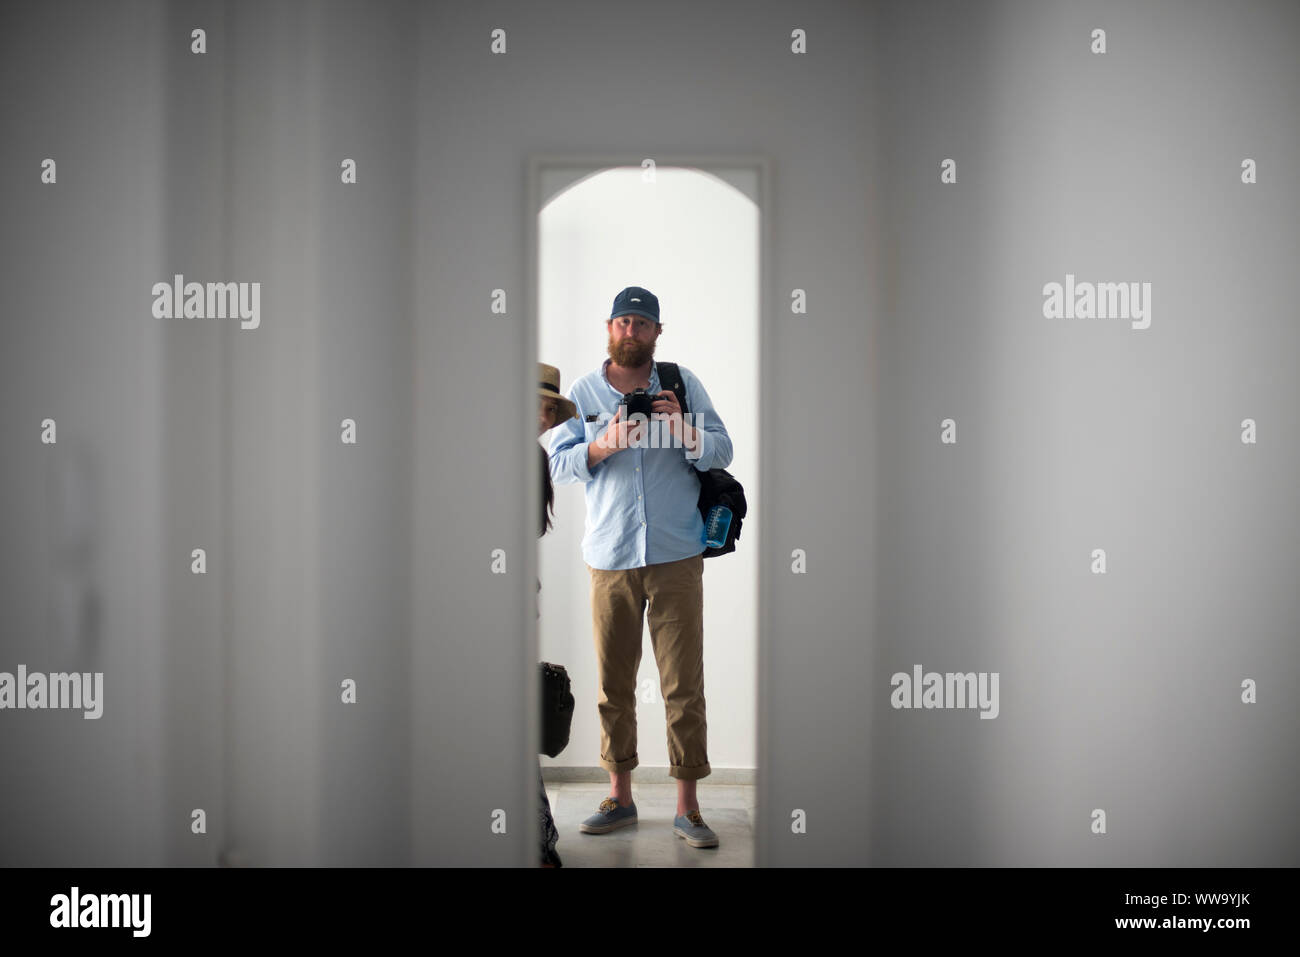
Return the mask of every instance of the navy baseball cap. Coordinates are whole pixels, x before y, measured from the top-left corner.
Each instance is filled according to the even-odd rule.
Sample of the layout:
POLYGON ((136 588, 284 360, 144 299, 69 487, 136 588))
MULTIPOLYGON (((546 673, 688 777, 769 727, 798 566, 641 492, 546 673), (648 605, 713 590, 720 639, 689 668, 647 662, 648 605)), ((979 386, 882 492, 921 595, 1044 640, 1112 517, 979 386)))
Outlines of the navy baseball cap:
POLYGON ((656 296, 644 288, 635 286, 624 288, 615 298, 609 319, 614 319, 627 314, 636 314, 649 318, 659 325, 659 302, 656 296))

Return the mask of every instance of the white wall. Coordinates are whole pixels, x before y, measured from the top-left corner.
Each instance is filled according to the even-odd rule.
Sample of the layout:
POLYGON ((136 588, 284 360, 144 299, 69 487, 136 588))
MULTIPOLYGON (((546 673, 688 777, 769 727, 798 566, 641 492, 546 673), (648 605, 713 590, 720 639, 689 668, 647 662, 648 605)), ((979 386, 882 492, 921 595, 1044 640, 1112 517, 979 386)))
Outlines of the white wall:
POLYGON ((87 721, 80 710, 9 710, 0 715, 0 866, 54 867, 155 866, 164 862, 162 733, 163 567, 160 512, 164 377, 162 342, 142 296, 159 276, 166 248, 157 226, 164 215, 166 61, 160 7, 122 4, 112 16, 97 4, 65 4, 56 8, 6 7, 0 32, 9 41, 0 74, 5 90, 27 89, 31 96, 7 97, 2 116, 6 148, 0 164, 0 286, 4 299, 3 345, 0 349, 0 405, 5 409, 0 472, 0 609, 0 671, 102 673, 102 716, 87 721), (46 156, 57 163, 57 182, 44 184, 35 171, 46 156), (43 419, 56 421, 56 443, 42 444, 43 419))
MULTIPOLYGON (((724 371, 686 332, 718 304, 675 291, 649 264, 561 307, 587 351, 570 362, 562 343, 539 339, 526 256, 530 156, 760 155, 769 166, 763 210, 762 509, 750 506, 755 539, 706 575, 753 556, 760 574, 757 863, 768 865, 1287 865, 1296 862, 1297 654, 1296 327, 1287 271, 1300 253, 1300 197, 1287 165, 1300 151, 1294 51, 1300 27, 1296 4, 809 3, 656 4, 655 14, 592 0, 539 3, 214 3, 0 4, 0 32, 16 44, 0 73, 20 95, 0 105, 10 149, 0 154, 5 315, 0 384, 6 410, 0 664, 105 670, 104 719, 24 711, 1 719, 0 864, 212 863, 229 846, 254 863, 534 864, 536 571, 535 360, 548 354, 571 377, 601 360, 601 320, 617 287, 638 281, 664 294, 665 354, 698 368, 720 403, 724 371), (265 281, 261 331, 151 320, 148 287, 175 270, 197 278, 265 281), (1068 270, 1085 279, 1154 280, 1157 313, 1150 331, 1044 321, 1039 290, 1068 270), (890 674, 913 665, 1001 672, 1001 717, 892 709, 890 674), (59 416, 59 446, 32 449, 34 422, 59 416), (206 578, 188 573, 189 547, 215 541, 206 578), (1104 580, 1087 572, 1087 549, 1105 544, 1113 561, 1104 580), (1099 8, 1113 43, 1105 57, 1087 51, 1099 8), (187 31, 200 19, 209 27, 210 53, 190 54, 187 31), (960 422, 961 445, 941 447, 936 424, 950 414, 960 422), (1260 446, 1243 447, 1235 427, 1247 414, 1260 422, 1260 446), (338 445, 338 420, 355 412, 361 444, 338 445), (35 180, 43 156, 60 159, 57 187, 35 180), (359 679, 358 704, 342 708, 340 677, 359 679), (208 835, 189 832, 192 807, 210 808, 208 835), (1241 678, 1261 678, 1259 703, 1240 702, 1241 678), (356 157, 361 179, 344 188, 336 164, 356 157), (1107 809, 1110 835, 1089 833, 1091 808, 1107 809), (1259 184, 1238 181, 1243 156, 1259 161, 1259 184), (509 54, 490 53, 490 30, 509 30, 509 54), (628 55, 628 38, 655 54, 648 70, 628 55), (807 31, 807 55, 788 52, 793 26, 807 31), (960 163, 958 183, 938 181, 943 157, 960 163), (789 312, 793 288, 808 290, 808 313, 789 312), (495 289, 510 292, 508 313, 491 311, 495 289), (94 550, 65 555, 69 534, 94 550)), ((740 417, 754 389, 723 405, 741 456, 732 469, 754 490, 740 417)), ((709 658, 711 726, 722 720, 726 667, 709 658)), ((562 588, 544 592, 546 654, 562 588)), ((716 248, 680 260, 714 275, 716 248)))
MULTIPOLYGON (((554 197, 539 214, 539 359, 561 369, 561 390, 567 393, 576 379, 600 366, 606 356, 606 322, 616 292, 629 285, 642 285, 659 296, 663 329, 656 345, 656 361, 676 361, 698 375, 734 442, 735 456, 728 469, 744 484, 750 516, 757 514, 758 206, 730 183, 748 176, 757 194, 757 171, 728 170, 728 182, 693 168, 658 168, 653 183, 642 182, 642 169, 623 167, 596 173, 554 197)), ((705 688, 710 765, 715 768, 754 768, 756 763, 756 521, 745 526, 736 553, 705 561, 705 688)), ((569 746, 556 759, 542 758, 544 765, 596 766, 599 756, 598 690, 592 634, 588 574, 581 552, 585 512, 584 485, 556 486, 555 526, 538 545, 542 584, 539 638, 542 659, 563 664, 570 673, 577 705, 569 746)), ((668 766, 663 700, 647 622, 638 681, 638 751, 642 769, 668 766)), ((642 772, 643 777, 659 780, 666 772, 642 772)))

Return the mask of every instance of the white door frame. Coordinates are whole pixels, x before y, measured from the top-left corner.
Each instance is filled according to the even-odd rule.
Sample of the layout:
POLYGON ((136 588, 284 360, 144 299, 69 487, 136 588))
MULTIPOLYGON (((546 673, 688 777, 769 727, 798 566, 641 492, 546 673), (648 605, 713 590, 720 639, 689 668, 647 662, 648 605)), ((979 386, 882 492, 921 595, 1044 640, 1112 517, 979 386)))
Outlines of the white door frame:
MULTIPOLYGON (((773 368, 771 292, 772 234, 772 173, 770 159, 756 155, 694 155, 672 154, 652 157, 657 169, 681 167, 703 170, 744 168, 755 171, 758 179, 759 233, 758 350, 759 372, 759 489, 768 489, 770 473, 769 446, 763 429, 769 400, 765 384, 775 381, 773 368)), ((543 196, 541 182, 544 171, 559 169, 587 170, 573 181, 612 167, 641 168, 645 156, 630 154, 540 154, 527 158, 525 222, 526 308, 522 367, 516 370, 517 381, 531 382, 535 379, 539 334, 539 213, 550 197, 543 196)), ((768 597, 771 593, 769 563, 762 560, 761 543, 769 508, 767 494, 762 494, 746 529, 746 543, 759 550, 757 593, 757 700, 758 706, 756 790, 756 818, 766 812, 768 793, 766 778, 768 735, 765 703, 769 701, 768 648, 768 597)), ((524 746, 518 758, 521 775, 528 781, 536 774, 539 696, 536 671, 540 653, 537 619, 526 614, 522 672, 526 677, 522 691, 525 720, 519 739, 524 746)), ((535 602, 534 583, 539 574, 537 549, 526 549, 524 573, 519 577, 519 607, 532 610, 535 602)), ((533 390, 525 388, 525 402, 515 420, 523 426, 518 446, 526 447, 525 438, 535 441, 536 401, 533 390)), ((538 482, 526 482, 526 515, 536 516, 541 506, 538 482)), ((757 825, 755 829, 755 866, 765 866, 765 856, 757 825)), ((536 839, 528 844, 529 861, 535 856, 536 839)))

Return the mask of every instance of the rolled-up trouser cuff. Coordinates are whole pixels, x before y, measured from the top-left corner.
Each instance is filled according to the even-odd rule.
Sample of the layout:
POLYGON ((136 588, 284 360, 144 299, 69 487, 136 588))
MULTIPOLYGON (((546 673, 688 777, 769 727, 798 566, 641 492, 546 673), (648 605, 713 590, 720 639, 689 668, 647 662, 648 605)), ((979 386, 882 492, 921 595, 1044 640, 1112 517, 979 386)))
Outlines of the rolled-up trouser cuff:
POLYGON ((608 760, 602 756, 599 760, 601 766, 606 770, 613 773, 620 773, 630 771, 639 765, 639 757, 635 754, 631 757, 617 762, 608 760))
POLYGON ((682 780, 697 780, 707 776, 711 773, 711 767, 707 762, 701 765, 689 767, 670 766, 669 771, 670 776, 682 780))

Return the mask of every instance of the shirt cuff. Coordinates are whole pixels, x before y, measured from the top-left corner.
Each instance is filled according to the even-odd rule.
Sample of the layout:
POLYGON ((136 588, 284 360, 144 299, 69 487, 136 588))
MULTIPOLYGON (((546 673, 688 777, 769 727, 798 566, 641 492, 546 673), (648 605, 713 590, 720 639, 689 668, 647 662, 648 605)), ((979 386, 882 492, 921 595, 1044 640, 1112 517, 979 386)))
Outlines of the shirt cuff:
POLYGON ((593 476, 588 466, 589 446, 593 443, 587 442, 575 447, 579 452, 575 466, 575 473, 581 482, 586 483, 592 481, 593 476))
POLYGON ((712 434, 701 428, 696 427, 696 431, 699 438, 699 453, 698 457, 687 459, 698 471, 709 471, 710 466, 702 463, 710 463, 714 460, 716 449, 716 439, 712 434))

